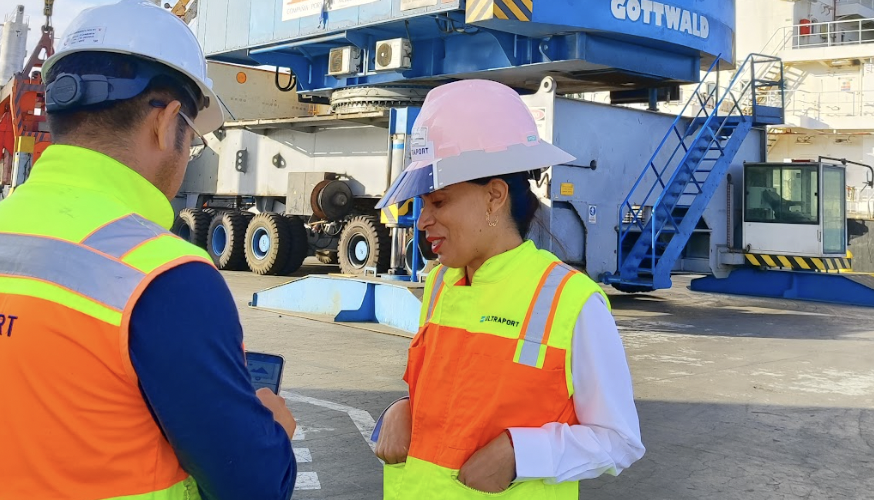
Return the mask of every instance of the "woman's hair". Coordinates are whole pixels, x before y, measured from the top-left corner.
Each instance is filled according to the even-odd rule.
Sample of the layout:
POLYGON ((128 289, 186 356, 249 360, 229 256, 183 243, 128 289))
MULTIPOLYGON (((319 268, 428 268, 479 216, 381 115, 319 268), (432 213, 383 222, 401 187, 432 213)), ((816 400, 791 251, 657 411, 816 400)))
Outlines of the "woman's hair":
POLYGON ((525 172, 516 173, 478 179, 473 180, 469 182, 479 185, 485 185, 494 179, 500 179, 507 183, 509 188, 508 193, 511 216, 522 238, 525 238, 529 231, 539 205, 538 197, 531 190, 529 180, 529 174, 525 172))

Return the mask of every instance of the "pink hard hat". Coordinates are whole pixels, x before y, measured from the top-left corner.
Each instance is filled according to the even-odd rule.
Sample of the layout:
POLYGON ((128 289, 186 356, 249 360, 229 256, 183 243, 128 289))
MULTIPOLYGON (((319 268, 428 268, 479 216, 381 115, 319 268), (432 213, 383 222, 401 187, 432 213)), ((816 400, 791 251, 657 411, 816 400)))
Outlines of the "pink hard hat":
POLYGON ((441 189, 449 185, 477 179, 534 170, 571 161, 574 157, 555 146, 540 139, 533 116, 518 94, 510 88, 500 83, 484 80, 465 80, 442 85, 429 92, 412 130, 410 145, 412 161, 395 181, 376 207, 381 208, 441 189))

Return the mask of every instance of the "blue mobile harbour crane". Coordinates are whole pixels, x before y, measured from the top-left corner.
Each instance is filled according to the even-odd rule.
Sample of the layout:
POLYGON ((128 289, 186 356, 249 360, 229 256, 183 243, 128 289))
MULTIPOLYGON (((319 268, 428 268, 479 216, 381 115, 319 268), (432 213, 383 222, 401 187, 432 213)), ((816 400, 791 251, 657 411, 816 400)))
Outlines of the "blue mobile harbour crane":
MULTIPOLYGON (((735 2, 684 0, 200 0, 197 33, 209 60, 224 64, 276 67, 275 87, 289 98, 331 109, 315 116, 230 120, 190 168, 183 192, 186 207, 180 233, 205 246, 222 268, 247 267, 260 274, 284 274, 297 269, 307 254, 339 262, 343 276, 311 276, 254 294, 253 307, 333 316, 336 321, 373 321, 415 332, 418 323, 423 253, 415 226, 420 200, 378 211, 373 207, 409 159, 409 134, 427 90, 440 84, 464 78, 487 78, 516 88, 534 115, 542 138, 572 153, 577 161, 548 168, 532 186, 543 203, 530 238, 603 283, 631 293, 670 288, 673 272, 711 274, 692 288, 737 293, 757 293, 817 300, 838 300, 784 284, 782 291, 772 283, 843 277, 826 271, 846 268, 846 222, 844 214, 843 164, 826 161, 801 165, 765 163, 765 126, 783 123, 783 65, 779 59, 761 54, 734 61, 735 2), (678 117, 654 112, 660 101, 679 101, 680 84, 698 84, 678 117), (592 91, 610 91, 611 104, 588 102, 573 96, 592 91), (649 111, 615 105, 648 102, 649 111), (776 208, 765 208, 776 192, 776 208)), ((854 293, 874 306, 874 294, 854 293)))

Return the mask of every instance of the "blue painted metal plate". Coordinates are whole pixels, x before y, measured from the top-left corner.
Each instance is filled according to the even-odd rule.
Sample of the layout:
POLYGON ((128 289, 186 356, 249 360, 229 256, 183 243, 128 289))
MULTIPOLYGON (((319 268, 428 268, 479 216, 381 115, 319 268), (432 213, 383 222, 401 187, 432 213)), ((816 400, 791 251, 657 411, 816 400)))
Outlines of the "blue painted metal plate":
POLYGON ((251 303, 252 307, 295 313, 326 315, 332 316, 336 322, 364 322, 379 323, 412 333, 418 330, 421 302, 407 287, 367 280, 321 276, 310 276, 302 279, 255 293, 251 303))
POLYGON ((765 271, 752 268, 740 268, 735 270, 726 278, 707 277, 693 280, 690 287, 693 291, 810 301, 859 306, 874 307, 874 275, 866 274, 831 274, 825 273, 771 270, 765 271))

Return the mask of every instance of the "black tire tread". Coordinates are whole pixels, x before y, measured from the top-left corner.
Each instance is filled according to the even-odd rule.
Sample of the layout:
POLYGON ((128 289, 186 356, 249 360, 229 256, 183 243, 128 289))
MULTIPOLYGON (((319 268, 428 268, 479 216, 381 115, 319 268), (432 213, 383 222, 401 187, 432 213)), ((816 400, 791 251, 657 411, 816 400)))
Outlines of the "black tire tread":
POLYGON ((285 266, 290 252, 291 237, 288 225, 284 217, 275 213, 261 213, 250 218, 244 215, 249 222, 247 228, 245 238, 245 257, 249 267, 252 272, 259 275, 276 275, 281 273, 285 266), (252 250, 254 232, 260 227, 266 229, 270 234, 272 242, 271 249, 263 260, 258 260, 252 250))
POLYGON ((190 208, 182 209, 171 230, 173 233, 178 235, 183 225, 188 225, 190 237, 188 241, 198 247, 205 248, 211 220, 211 216, 202 209, 190 208))
POLYGON ((331 265, 335 265, 339 264, 339 252, 331 250, 321 250, 316 252, 315 256, 321 263, 331 265))
POLYGON ((245 255, 245 238, 248 221, 240 212, 226 211, 217 214, 210 225, 208 233, 208 238, 206 249, 209 254, 213 259, 217 267, 222 270, 247 270, 247 265, 245 255), (215 255, 212 249, 213 229, 220 224, 225 225, 228 238, 228 246, 222 255, 215 255))
POLYGON ((338 248, 339 263, 341 272, 345 274, 356 275, 364 275, 364 269, 356 269, 347 258, 349 241, 354 234, 364 234, 371 243, 371 253, 367 262, 364 267, 376 267, 377 273, 384 273, 388 270, 391 259, 391 237, 390 230, 384 225, 380 223, 378 217, 363 215, 354 217, 345 225, 341 233, 338 248))
POLYGON ((300 269, 309 252, 308 234, 302 218, 294 215, 284 214, 284 218, 289 232, 291 245, 288 254, 285 266, 280 274, 284 275, 289 275, 300 269))

